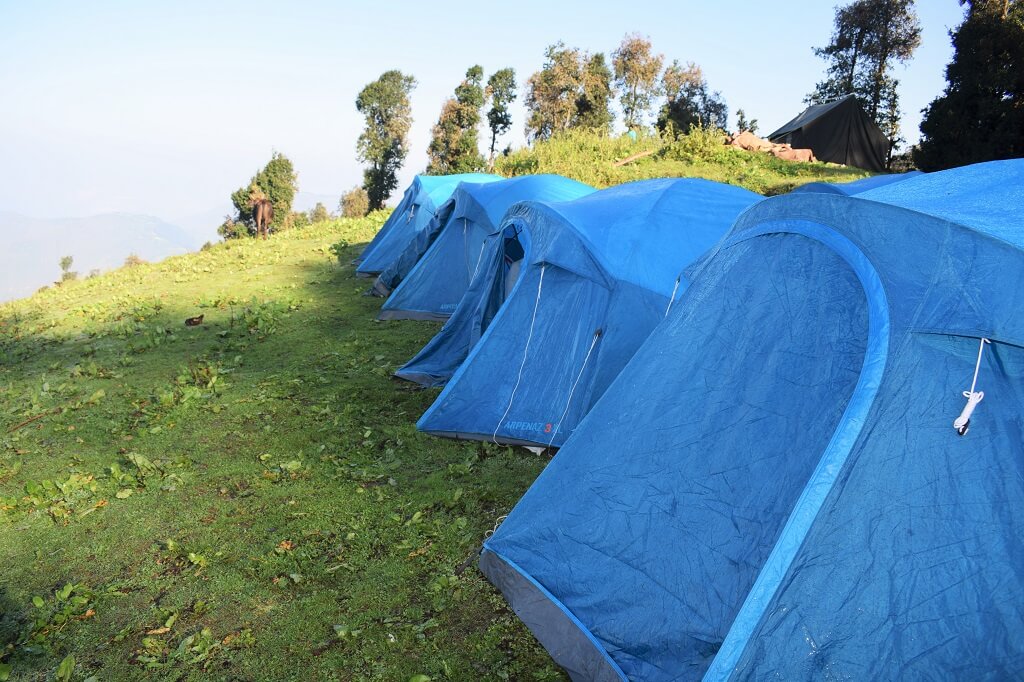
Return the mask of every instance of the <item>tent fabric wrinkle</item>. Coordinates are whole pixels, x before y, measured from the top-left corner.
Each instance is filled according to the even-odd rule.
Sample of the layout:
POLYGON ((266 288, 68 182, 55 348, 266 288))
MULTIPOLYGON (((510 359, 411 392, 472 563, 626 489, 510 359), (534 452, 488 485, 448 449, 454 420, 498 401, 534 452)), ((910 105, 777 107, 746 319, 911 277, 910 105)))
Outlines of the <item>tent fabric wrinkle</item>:
MULTIPOLYGON (((1024 321, 1018 297, 1024 289, 1024 160, 1008 160, 907 177, 853 193, 806 191, 765 199, 740 212, 723 238, 683 266, 680 291, 660 298, 656 323, 605 384, 590 387, 588 409, 576 414, 556 455, 484 545, 479 567, 573 680, 611 673, 630 680, 895 679, 1002 679, 1018 677, 1024 663, 1024 321), (960 414, 972 423, 962 436, 951 426, 960 414), (983 392, 966 416, 963 402, 983 392)), ((530 244, 521 281, 444 391, 471 374, 474 357, 501 335, 505 319, 522 324, 525 306, 515 300, 535 284, 535 255, 550 239, 528 222, 530 244)), ((598 325, 588 309, 557 312, 556 325, 570 314, 585 318, 573 336, 565 397, 598 325)), ((585 374, 599 369, 615 331, 610 322, 585 374)), ((559 268, 549 270, 544 293, 557 291, 559 268)), ((611 275, 613 261, 602 254, 591 263, 611 275)), ((608 295, 589 304, 606 312, 616 304, 608 295)), ((542 304, 536 334, 546 333, 542 304)))
POLYGON ((763 197, 741 188, 693 178, 633 182, 564 202, 518 202, 507 211, 503 221, 489 236, 481 267, 451 319, 423 350, 395 374, 427 385, 445 383, 445 389, 416 425, 431 434, 559 448, 650 332, 664 317, 672 291, 685 285, 679 273, 718 242, 738 215, 763 197), (517 279, 506 299, 512 269, 505 266, 508 254, 521 255, 517 279))

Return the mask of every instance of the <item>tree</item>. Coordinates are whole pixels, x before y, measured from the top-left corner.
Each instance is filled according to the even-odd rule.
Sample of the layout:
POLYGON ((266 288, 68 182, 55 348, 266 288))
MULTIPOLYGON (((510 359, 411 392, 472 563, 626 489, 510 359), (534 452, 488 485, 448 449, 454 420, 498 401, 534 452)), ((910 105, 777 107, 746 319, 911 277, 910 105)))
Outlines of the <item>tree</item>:
POLYGON ((411 105, 408 97, 416 85, 415 79, 396 70, 388 70, 375 81, 365 86, 356 99, 356 108, 365 118, 365 128, 357 142, 358 159, 370 165, 364 171, 363 187, 367 191, 371 211, 382 208, 386 200, 398 185, 397 173, 408 154, 407 136, 412 123, 411 105))
POLYGON ((625 126, 630 130, 636 130, 642 127, 643 120, 647 115, 658 93, 659 79, 664 59, 663 55, 653 55, 651 42, 637 33, 625 37, 620 45, 612 54, 615 83, 619 90, 625 126))
POLYGON ((614 116, 610 106, 614 96, 612 81, 613 74, 606 61, 603 53, 597 53, 588 57, 583 67, 581 91, 576 101, 576 116, 572 126, 598 131, 606 134, 610 132, 614 116))
POLYGON ((427 171, 432 174, 448 174, 478 171, 483 168, 484 162, 479 150, 479 136, 480 110, 484 103, 483 68, 476 64, 468 69, 465 78, 455 89, 455 96, 444 103, 440 116, 432 131, 432 138, 428 148, 429 161, 427 171))
POLYGON ((955 55, 946 69, 947 85, 943 93, 926 107, 921 125, 922 141, 914 152, 914 161, 922 170, 933 171, 976 162, 1024 156, 1024 0, 974 0, 966 3, 968 8, 964 21, 951 35, 955 55))
POLYGON ((274 218, 270 225, 272 230, 280 229, 291 210, 291 206, 298 188, 298 179, 291 161, 281 153, 275 151, 266 166, 252 177, 248 185, 237 190, 230 196, 237 214, 231 226, 223 223, 219 231, 222 237, 229 238, 247 233, 255 235, 255 218, 253 208, 255 202, 262 199, 270 199, 274 210, 274 218), (234 223, 238 224, 245 229, 237 229, 234 223))
POLYGON ((659 113, 657 124, 659 130, 668 131, 675 135, 687 133, 692 126, 701 127, 715 127, 723 130, 727 127, 728 109, 719 92, 711 92, 700 67, 690 61, 685 67, 676 60, 666 68, 662 78, 662 88, 667 98, 659 113))
POLYGON ((314 208, 310 210, 308 217, 310 223, 313 224, 326 221, 331 218, 330 214, 322 202, 317 202, 314 208))
POLYGON ((489 147, 488 168, 493 169, 497 140, 501 136, 508 132, 513 121, 508 107, 516 98, 516 90, 515 71, 511 67, 498 70, 488 80, 485 94, 490 103, 490 108, 486 114, 491 135, 491 139, 489 147))
POLYGON ((342 216, 346 218, 359 218, 365 216, 369 211, 369 198, 365 189, 361 187, 356 187, 351 190, 343 194, 339 203, 339 210, 342 216))
POLYGON ((73 264, 73 257, 69 255, 61 257, 59 264, 61 272, 61 282, 76 280, 78 277, 78 272, 70 270, 73 264))
POLYGON ((311 223, 310 217, 306 212, 298 211, 292 211, 285 217, 280 229, 284 231, 303 228, 309 226, 311 223))
POLYGON ((758 123, 757 119, 748 120, 743 109, 738 109, 736 113, 737 119, 737 132, 741 132, 748 131, 754 134, 756 134, 758 127, 758 123))
POLYGON ((526 128, 530 140, 550 138, 555 133, 578 127, 594 128, 608 130, 613 118, 609 106, 612 95, 611 73, 602 54, 591 55, 576 48, 566 48, 563 42, 547 47, 545 65, 528 79, 525 103, 529 113, 526 128))
POLYGON ((914 6, 914 0, 855 0, 848 5, 836 9, 832 39, 828 46, 814 49, 815 54, 828 62, 826 77, 804 101, 811 104, 828 102, 851 93, 857 95, 868 113, 890 140, 889 159, 900 143, 900 113, 897 87, 899 82, 892 74, 895 64, 909 61, 921 41, 921 28, 914 6))

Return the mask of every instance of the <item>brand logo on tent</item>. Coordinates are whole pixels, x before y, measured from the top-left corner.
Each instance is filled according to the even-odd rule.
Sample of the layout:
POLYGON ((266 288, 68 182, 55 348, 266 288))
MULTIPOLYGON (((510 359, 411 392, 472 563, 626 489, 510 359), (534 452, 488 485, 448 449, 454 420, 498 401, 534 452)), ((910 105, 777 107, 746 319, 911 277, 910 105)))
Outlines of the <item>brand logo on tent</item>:
POLYGON ((515 431, 520 431, 539 432, 550 433, 553 427, 552 423, 519 421, 510 421, 505 424, 507 429, 515 431))

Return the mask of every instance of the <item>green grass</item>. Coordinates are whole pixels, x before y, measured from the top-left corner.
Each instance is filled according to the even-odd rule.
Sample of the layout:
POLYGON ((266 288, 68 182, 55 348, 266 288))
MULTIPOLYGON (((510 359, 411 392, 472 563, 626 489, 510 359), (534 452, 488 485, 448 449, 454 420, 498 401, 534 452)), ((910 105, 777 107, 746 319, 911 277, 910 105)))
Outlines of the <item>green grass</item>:
POLYGON ((815 181, 845 182, 867 177, 870 173, 858 169, 818 162, 802 163, 779 160, 765 153, 756 153, 725 146, 718 132, 697 130, 669 143, 658 137, 646 136, 633 140, 626 136, 614 138, 586 131, 573 131, 499 158, 496 163, 497 172, 505 176, 539 173, 556 173, 601 188, 630 181, 664 177, 699 177, 742 186, 765 195, 785 194, 800 185, 815 181), (653 153, 623 166, 614 166, 615 162, 643 152, 653 153))
MULTIPOLYGON (((415 421, 437 394, 390 378, 394 369, 414 354, 439 328, 427 322, 374 322, 381 301, 361 295, 369 283, 355 278, 351 261, 385 218, 380 215, 323 223, 261 241, 244 239, 156 264, 139 265, 43 291, 28 299, 0 306, 0 681, 57 679, 392 680, 563 679, 562 674, 472 564, 481 541, 541 471, 546 460, 519 449, 430 438, 415 431, 415 421), (204 324, 188 328, 183 320, 203 314, 204 324)), ((724 148, 709 134, 690 135, 668 145, 652 138, 612 140, 576 132, 500 160, 502 173, 557 172, 600 186, 648 177, 693 175, 728 181, 771 194, 811 180, 849 180, 865 174, 824 164, 795 164, 724 148), (656 153, 624 167, 613 162, 646 149, 656 153)))
POLYGON ((525 450, 437 439, 417 433, 413 424, 436 394, 389 378, 438 328, 423 322, 374 322, 380 300, 361 296, 368 285, 347 265, 384 219, 380 214, 366 219, 333 221, 260 241, 244 240, 58 287, 0 307, 0 680, 74 679, 381 680, 561 679, 561 673, 471 563, 487 531, 508 511, 546 463, 525 450), (202 326, 185 327, 185 318, 204 314, 202 326))

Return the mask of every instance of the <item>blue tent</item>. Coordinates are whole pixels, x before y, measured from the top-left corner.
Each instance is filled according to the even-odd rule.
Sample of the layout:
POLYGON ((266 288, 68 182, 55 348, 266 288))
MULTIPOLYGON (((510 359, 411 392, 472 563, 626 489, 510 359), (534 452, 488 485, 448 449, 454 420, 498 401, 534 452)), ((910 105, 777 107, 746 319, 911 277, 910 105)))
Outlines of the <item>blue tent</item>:
POLYGON ((438 333, 409 361, 395 372, 395 376, 428 387, 444 386, 465 359, 502 306, 518 278, 524 256, 528 250, 530 241, 529 230, 512 223, 496 230, 486 238, 480 265, 466 292, 453 313, 438 333))
MULTIPOLYGON (((440 396, 417 423, 418 428, 431 434, 540 446, 560 446, 652 330, 664 318, 672 297, 688 286, 680 272, 711 248, 725 233, 739 214, 763 197, 744 189, 700 179, 664 179, 636 182, 607 189, 570 202, 555 203, 523 202, 508 211, 502 227, 528 237, 520 276, 509 297, 440 396)), ((459 360, 459 339, 447 339, 443 333, 439 351, 448 352, 451 365, 459 360)), ((420 359, 424 366, 445 362, 443 357, 420 359)), ((463 341, 472 335, 471 327, 461 334, 463 341)))
POLYGON ((921 171, 914 170, 905 173, 895 174, 883 174, 872 176, 849 182, 837 183, 814 182, 805 184, 792 190, 794 193, 803 192, 814 192, 838 194, 851 196, 882 187, 892 183, 897 183, 921 175, 921 171))
POLYGON ((406 190, 401 201, 385 223, 358 258, 357 274, 361 276, 371 276, 383 271, 404 249, 417 233, 428 225, 435 212, 452 194, 461 181, 482 183, 500 180, 499 176, 473 173, 442 176, 418 175, 406 190))
POLYGON ((436 232, 427 249, 390 295, 382 308, 379 319, 414 319, 445 320, 450 316, 465 293, 480 261, 486 237, 494 231, 508 208, 517 202, 526 200, 553 201, 571 200, 595 191, 592 187, 557 175, 528 175, 483 185, 467 183, 452 195, 452 205, 446 208, 447 221, 442 226, 436 221, 432 227, 436 232))
POLYGON ((853 197, 808 193, 769 198, 747 211, 700 269, 690 287, 484 547, 480 567, 574 680, 1008 679, 1024 670, 1024 314, 1024 162, 1017 159, 928 174, 853 197), (976 406, 965 435, 953 426, 972 402, 976 406))

